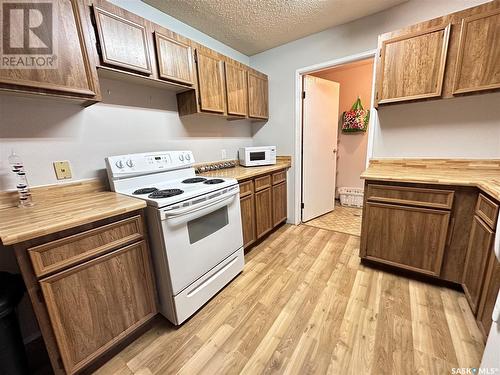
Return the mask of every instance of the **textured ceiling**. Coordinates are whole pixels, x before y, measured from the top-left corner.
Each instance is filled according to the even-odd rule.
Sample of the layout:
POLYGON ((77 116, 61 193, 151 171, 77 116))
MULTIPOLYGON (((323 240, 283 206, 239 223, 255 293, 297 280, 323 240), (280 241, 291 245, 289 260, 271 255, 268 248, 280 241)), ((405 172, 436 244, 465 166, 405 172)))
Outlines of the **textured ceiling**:
POLYGON ((341 24, 378 12, 408 0, 142 0, 181 21, 205 33, 239 51, 247 55, 252 55, 274 47, 326 29, 341 24))

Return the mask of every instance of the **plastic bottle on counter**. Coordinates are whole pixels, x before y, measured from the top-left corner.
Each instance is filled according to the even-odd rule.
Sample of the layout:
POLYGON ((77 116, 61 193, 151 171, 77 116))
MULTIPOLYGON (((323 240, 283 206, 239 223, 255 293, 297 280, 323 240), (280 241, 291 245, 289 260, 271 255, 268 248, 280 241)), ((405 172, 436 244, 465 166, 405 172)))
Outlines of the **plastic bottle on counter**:
POLYGON ((13 150, 8 159, 10 165, 12 170, 17 176, 17 180, 16 187, 18 191, 19 195, 19 202, 18 207, 28 207, 33 206, 32 198, 27 179, 23 161, 13 150))

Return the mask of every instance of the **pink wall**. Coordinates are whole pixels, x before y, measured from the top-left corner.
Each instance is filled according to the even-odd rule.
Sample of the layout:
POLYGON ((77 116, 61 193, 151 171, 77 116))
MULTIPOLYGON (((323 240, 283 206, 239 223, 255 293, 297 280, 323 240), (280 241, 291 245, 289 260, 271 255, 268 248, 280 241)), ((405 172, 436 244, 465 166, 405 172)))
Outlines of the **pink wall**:
MULTIPOLYGON (((315 76, 340 83, 339 116, 341 116, 344 111, 349 110, 359 95, 365 109, 369 109, 370 105, 373 73, 373 59, 369 59, 326 70, 313 74, 315 76)), ((359 177, 361 173, 365 170, 367 149, 368 136, 367 132, 363 133, 342 134, 339 126, 337 173, 337 178, 336 187, 363 187, 363 182, 359 177)))

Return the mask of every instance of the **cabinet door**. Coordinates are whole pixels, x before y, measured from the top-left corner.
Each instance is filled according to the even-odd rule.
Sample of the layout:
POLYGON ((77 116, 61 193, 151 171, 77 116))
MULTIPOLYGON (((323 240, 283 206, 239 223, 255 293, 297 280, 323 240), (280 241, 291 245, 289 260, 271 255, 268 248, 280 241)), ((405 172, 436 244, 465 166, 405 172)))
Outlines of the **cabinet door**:
POLYGON ((266 234, 273 228, 272 209, 272 199, 271 188, 266 188, 255 193, 255 204, 256 226, 256 234, 257 238, 261 238, 262 236, 266 234))
POLYGON ((248 114, 248 100, 247 77, 247 73, 245 69, 229 63, 225 61, 225 77, 227 101, 227 111, 228 115, 245 116, 248 114))
POLYGON ((490 89, 500 88, 500 8, 492 11, 468 17, 462 20, 459 48, 457 57, 454 81, 453 94, 490 89))
POLYGON ((449 36, 450 25, 422 30, 382 41, 380 47, 380 64, 377 77, 377 104, 441 96, 449 36))
POLYGON ((262 119, 268 119, 268 80, 265 78, 256 75, 248 71, 248 96, 249 106, 248 113, 249 117, 253 118, 262 119))
POLYGON ((240 199, 241 214, 242 220, 242 225, 244 249, 250 245, 254 242, 256 238, 255 227, 255 208, 254 195, 250 194, 240 199))
POLYGON ((151 65, 146 30, 144 25, 132 21, 95 6, 94 7, 94 14, 97 28, 99 43, 99 51, 104 65, 130 70, 148 75, 151 75, 151 65))
MULTIPOLYGON (((78 1, 62 0, 57 2, 40 4, 43 17, 41 27, 36 28, 36 39, 45 47, 41 48, 29 47, 30 34, 23 34, 23 22, 14 22, 10 23, 11 35, 23 36, 29 40, 20 41, 25 44, 21 47, 11 45, 12 41, 5 39, 2 60, 0 68, 0 88, 9 90, 48 93, 56 95, 92 98, 97 95, 98 86, 95 68, 90 62, 85 37, 83 32, 78 1), (42 27, 46 19, 52 19, 53 28, 42 27), (35 63, 33 68, 26 68, 25 64, 33 59, 35 63)), ((29 10, 30 3, 23 8, 19 3, 5 3, 3 7, 10 7, 13 11, 4 15, 22 12, 26 15, 29 10)))
POLYGON ((111 347, 154 315, 156 311, 153 282, 147 245, 142 241, 82 264, 40 281, 45 300, 65 369, 69 373, 74 373, 111 347))
POLYGON ((362 231, 363 245, 362 253, 365 258, 429 275, 439 276, 446 242, 450 213, 447 211, 368 202, 365 206, 362 231))
POLYGON ((196 51, 197 59, 197 63, 199 99, 200 109, 204 111, 220 113, 225 113, 225 107, 223 67, 223 62, 219 59, 213 56, 203 53, 198 50, 196 51))
POLYGON ((155 34, 156 49, 159 69, 159 77, 162 79, 173 81, 189 85, 193 85, 194 83, 193 77, 192 50, 190 46, 161 34, 156 31, 155 34))
POLYGON ((287 217, 287 195, 286 182, 283 182, 272 186, 272 193, 273 215, 273 225, 275 226, 283 222, 287 217))
POLYGON ((475 216, 473 221, 465 265, 462 283, 466 297, 474 313, 478 312, 477 311, 486 268, 486 264, 492 249, 493 233, 489 228, 481 219, 475 216))
POLYGON ((477 316, 478 325, 483 332, 483 336, 487 337, 492 324, 492 315, 496 300, 500 287, 500 263, 497 259, 493 251, 490 251, 488 266, 486 274, 477 316))

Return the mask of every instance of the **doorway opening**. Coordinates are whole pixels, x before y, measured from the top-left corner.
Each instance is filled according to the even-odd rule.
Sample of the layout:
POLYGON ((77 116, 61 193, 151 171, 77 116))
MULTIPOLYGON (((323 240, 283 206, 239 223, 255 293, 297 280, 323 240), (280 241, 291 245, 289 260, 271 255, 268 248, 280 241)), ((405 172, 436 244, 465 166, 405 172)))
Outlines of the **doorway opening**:
POLYGON ((307 72, 301 75, 302 81, 301 166, 301 221, 310 225, 356 235, 360 235, 361 219, 361 208, 356 207, 362 200, 363 182, 359 175, 366 169, 369 142, 368 121, 372 107, 374 64, 374 55, 307 72), (361 112, 360 103, 365 111, 361 112))

